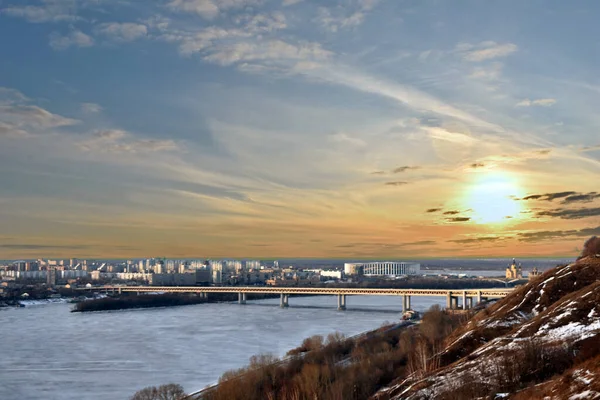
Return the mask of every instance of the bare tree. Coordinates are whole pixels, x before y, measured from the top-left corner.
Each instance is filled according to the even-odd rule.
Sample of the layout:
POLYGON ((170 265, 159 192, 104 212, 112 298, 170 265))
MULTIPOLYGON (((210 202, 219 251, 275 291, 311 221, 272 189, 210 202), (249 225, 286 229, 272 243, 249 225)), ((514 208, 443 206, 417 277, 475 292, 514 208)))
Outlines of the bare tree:
POLYGON ((177 384, 166 384, 158 387, 148 387, 141 390, 135 393, 131 399, 132 400, 179 400, 186 396, 182 386, 177 384))
POLYGON ((600 238, 596 236, 593 236, 585 242, 580 258, 582 258, 595 255, 600 254, 600 238))

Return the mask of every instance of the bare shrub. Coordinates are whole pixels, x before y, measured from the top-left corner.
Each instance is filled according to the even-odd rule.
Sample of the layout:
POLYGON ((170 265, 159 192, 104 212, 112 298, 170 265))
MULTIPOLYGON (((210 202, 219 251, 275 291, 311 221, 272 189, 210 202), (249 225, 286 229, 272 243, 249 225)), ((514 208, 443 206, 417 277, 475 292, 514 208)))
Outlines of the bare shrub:
POLYGON ((586 257, 595 255, 600 254, 600 238, 596 236, 593 236, 586 241, 583 248, 582 253, 579 259, 586 257))
POLYGON ((185 397, 185 393, 182 386, 177 384, 166 384, 158 387, 148 387, 141 390, 135 393, 131 399, 132 400, 179 400, 185 397))

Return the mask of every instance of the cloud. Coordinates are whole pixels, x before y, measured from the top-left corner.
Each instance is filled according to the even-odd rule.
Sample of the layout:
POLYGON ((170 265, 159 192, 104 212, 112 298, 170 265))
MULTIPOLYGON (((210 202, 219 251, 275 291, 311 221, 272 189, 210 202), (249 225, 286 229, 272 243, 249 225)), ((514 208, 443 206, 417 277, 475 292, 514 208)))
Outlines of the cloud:
POLYGON ((81 109, 84 113, 93 114, 98 113, 102 111, 102 107, 99 105, 95 103, 82 103, 81 105, 81 109))
POLYGON ((467 222, 471 220, 471 218, 469 217, 456 217, 452 218, 447 218, 446 221, 451 222, 467 222))
POLYGON ((363 147, 366 146, 366 142, 364 140, 354 137, 348 135, 348 134, 341 132, 337 133, 329 136, 330 140, 334 142, 343 143, 347 143, 351 145, 359 147, 363 147))
POLYGON ((23 95, 20 91, 10 88, 0 87, 0 105, 12 104, 23 103, 29 100, 26 96, 23 95))
POLYGON ((373 175, 385 175, 386 172, 384 171, 378 170, 380 171, 374 171, 370 173, 373 175))
POLYGON ((581 148, 580 151, 585 152, 600 151, 600 143, 599 145, 591 146, 586 146, 581 148))
POLYGON ((570 220, 587 218, 592 217, 600 216, 600 207, 595 208, 569 209, 560 209, 541 211, 536 213, 536 216, 541 217, 547 217, 565 219, 570 220))
POLYGON ((7 105, 5 106, 0 106, 0 117, 4 118, 6 122, 12 123, 14 126, 21 127, 30 127, 42 129, 68 126, 77 124, 81 121, 64 117, 57 115, 37 106, 29 105, 7 105))
POLYGON ((452 211, 447 211, 442 214, 446 215, 456 215, 460 214, 460 211, 454 210, 450 210, 452 211))
POLYGON ((180 149, 176 142, 172 140, 144 139, 140 139, 128 132, 118 129, 108 129, 106 130, 100 130, 92 132, 88 140, 78 143, 78 146, 83 150, 91 152, 126 153, 150 153, 168 151, 178 151, 180 149))
POLYGON ((566 197, 562 204, 565 204, 575 202, 590 202, 599 198, 600 198, 600 194, 596 192, 589 192, 591 193, 583 194, 577 194, 566 197))
POLYGON ((263 0, 173 0, 166 5, 173 10, 181 12, 194 13, 199 15, 206 19, 212 19, 219 15, 220 12, 232 9, 239 9, 248 6, 255 6, 263 3, 263 0))
POLYGON ((409 184, 409 182, 403 181, 394 181, 390 182, 386 182, 385 185, 390 186, 401 186, 409 184))
POLYGON ((391 172, 394 174, 402 173, 407 171, 419 169, 419 167, 415 166, 403 166, 395 168, 391 172))
POLYGON ((98 34, 103 35, 115 41, 128 42, 147 36, 148 32, 146 25, 135 23, 120 23, 112 22, 110 23, 102 23, 95 28, 95 32, 98 34))
POLYGON ((469 76, 470 78, 482 80, 487 81, 492 81, 497 80, 501 77, 502 73, 503 67, 502 63, 496 62, 488 66, 480 66, 474 67, 469 76))
POLYGON ((0 121, 0 137, 14 137, 23 136, 27 135, 27 132, 21 129, 20 129, 13 125, 0 121))
POLYGON ((572 237, 572 238, 587 237, 596 235, 600 235, 600 226, 595 228, 586 228, 578 230, 567 230, 545 231, 536 231, 522 232, 518 234, 518 238, 520 241, 531 242, 536 242, 548 240, 567 238, 572 237))
POLYGON ((458 132, 453 132, 442 128, 434 127, 423 127, 424 130, 428 132, 429 136, 433 139, 441 140, 447 142, 465 146, 468 145, 472 145, 476 143, 477 139, 469 135, 458 132))
POLYGON ((540 194, 529 195, 521 199, 524 200, 531 200, 552 201, 558 199, 560 199, 577 194, 577 192, 571 191, 566 191, 562 192, 556 192, 552 193, 540 194))
POLYGON ((500 240, 504 240, 506 238, 495 236, 484 236, 480 237, 470 238, 461 239, 449 240, 448 242, 452 243, 461 244, 473 244, 486 243, 495 242, 500 240))
POLYGON ((338 30, 355 27, 361 25, 364 21, 368 12, 372 10, 377 4, 379 0, 360 0, 353 2, 352 8, 345 6, 339 5, 333 8, 319 7, 316 21, 326 29, 332 32, 337 32, 338 30))
POLYGON ((58 50, 64 50, 72 46, 81 47, 88 47, 93 46, 94 42, 93 38, 86 34, 81 31, 75 29, 63 36, 56 32, 53 32, 50 36, 50 45, 53 49, 58 50))
POLYGON ((74 21, 80 18, 73 13, 73 6, 66 1, 46 0, 42 6, 34 6, 30 5, 24 6, 15 6, 4 8, 2 12, 9 16, 23 18, 33 23, 54 22, 74 21))
POLYGON ((304 0, 283 0, 282 5, 285 7, 290 6, 301 2, 304 0))
POLYGON ((484 163, 476 162, 478 163, 474 163, 470 164, 470 168, 474 169, 483 168, 487 165, 484 163))
POLYGON ((53 245, 31 244, 0 244, 0 248, 10 249, 15 250, 44 250, 49 249, 72 250, 90 248, 86 245, 75 245, 77 244, 69 245, 53 245))
POLYGON ((464 60, 471 62, 479 62, 499 58, 505 57, 517 51, 518 50, 518 46, 512 43, 499 44, 492 41, 486 41, 475 45, 464 43, 457 45, 456 50, 461 55, 464 60))
POLYGON ((549 107, 555 104, 556 104, 557 100, 552 98, 542 98, 544 99, 539 99, 535 100, 525 99, 521 101, 516 104, 516 107, 523 107, 538 106, 549 107))
POLYGON ((269 40, 264 42, 254 43, 250 42, 236 43, 216 49, 210 54, 203 58, 207 61, 226 66, 234 64, 257 61, 266 63, 268 65, 276 65, 281 62, 297 60, 309 60, 313 59, 318 60, 327 59, 332 54, 328 51, 323 49, 319 43, 302 42, 296 45, 285 42, 281 40, 269 40))
POLYGON ((528 201, 529 200, 547 201, 551 202, 557 199, 563 199, 562 204, 567 204, 577 202, 590 202, 599 198, 600 198, 600 193, 594 192, 584 193, 580 193, 573 191, 564 191, 566 192, 561 192, 541 194, 536 194, 527 196, 520 200, 528 201))
POLYGON ((426 209, 426 213, 434 213, 438 212, 442 210, 442 208, 431 208, 427 210, 426 209))

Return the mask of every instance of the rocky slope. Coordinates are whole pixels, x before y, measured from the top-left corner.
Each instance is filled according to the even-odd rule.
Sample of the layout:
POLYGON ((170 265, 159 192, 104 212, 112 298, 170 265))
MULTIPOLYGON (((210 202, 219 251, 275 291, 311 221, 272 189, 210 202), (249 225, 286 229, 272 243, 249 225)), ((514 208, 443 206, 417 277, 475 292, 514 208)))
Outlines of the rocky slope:
POLYGON ((436 362, 441 366, 432 372, 415 372, 406 379, 400 379, 377 393, 375 399, 490 399, 500 398, 523 399, 600 399, 600 255, 593 254, 580 258, 577 262, 551 270, 516 291, 509 296, 472 317, 470 321, 451 335, 436 362))

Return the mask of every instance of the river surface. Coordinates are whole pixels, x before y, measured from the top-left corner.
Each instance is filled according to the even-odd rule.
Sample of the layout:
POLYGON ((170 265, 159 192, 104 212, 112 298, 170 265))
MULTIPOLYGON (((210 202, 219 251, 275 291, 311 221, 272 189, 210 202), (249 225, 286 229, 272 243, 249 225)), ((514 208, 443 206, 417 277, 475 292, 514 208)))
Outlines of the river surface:
MULTIPOLYGON (((317 334, 326 335, 336 331, 351 335, 376 328, 386 322, 399 321, 402 298, 387 296, 347 296, 347 311, 336 311, 337 298, 332 296, 291 297, 289 309, 279 309, 279 299, 250 301, 245 306, 234 303, 207 304, 168 308, 87 313, 70 313, 71 304, 34 305, 23 308, 0 309, 0 400, 51 399, 128 399, 135 391, 147 386, 179 382, 189 393, 216 382, 224 371, 245 366, 252 355, 266 353, 282 356, 289 350, 300 345, 304 338, 317 334)), ((423 312, 432 305, 446 303, 443 297, 412 297, 412 308, 423 312)))

